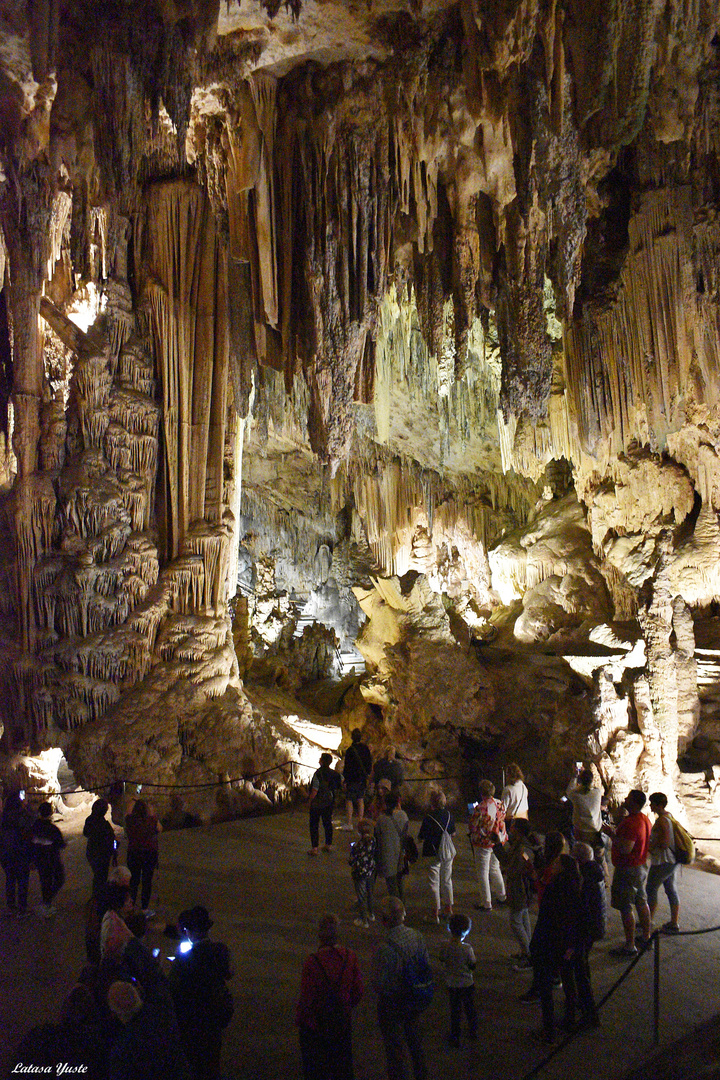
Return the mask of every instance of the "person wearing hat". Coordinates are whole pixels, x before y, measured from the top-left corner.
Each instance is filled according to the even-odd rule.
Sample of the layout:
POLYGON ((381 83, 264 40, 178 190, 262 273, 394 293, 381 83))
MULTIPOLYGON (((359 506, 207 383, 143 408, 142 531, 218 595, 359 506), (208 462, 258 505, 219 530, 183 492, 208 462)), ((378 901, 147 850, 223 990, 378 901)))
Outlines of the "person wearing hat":
POLYGON ((170 983, 183 1045, 198 1080, 217 1080, 220 1070, 222 1032, 231 1020, 234 1010, 233 997, 226 983, 232 976, 230 952, 226 944, 208 940, 208 933, 213 924, 206 907, 198 905, 193 908, 182 912, 178 919, 178 928, 181 944, 170 974, 170 983))

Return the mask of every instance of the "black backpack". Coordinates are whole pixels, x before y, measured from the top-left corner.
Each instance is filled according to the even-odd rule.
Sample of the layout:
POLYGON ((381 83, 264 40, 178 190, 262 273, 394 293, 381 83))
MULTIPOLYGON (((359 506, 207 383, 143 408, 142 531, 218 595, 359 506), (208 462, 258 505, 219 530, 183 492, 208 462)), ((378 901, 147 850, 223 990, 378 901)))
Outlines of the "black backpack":
POLYGON ((348 1030, 350 1022, 349 1013, 341 998, 340 989, 348 960, 348 954, 346 952, 340 972, 336 980, 331 979, 316 953, 313 957, 324 978, 325 987, 323 999, 316 1009, 316 1030, 319 1037, 329 1042, 337 1041, 339 1035, 348 1030))
POLYGON ((335 787, 334 775, 330 769, 326 771, 321 768, 317 771, 318 785, 313 803, 314 807, 318 810, 325 810, 334 805, 335 787))
POLYGON ((415 1016, 426 1009, 432 1003, 434 988, 434 981, 427 954, 423 951, 417 951, 405 958, 399 947, 392 940, 390 943, 400 955, 402 964, 401 973, 401 993, 399 1006, 403 1014, 410 1017, 415 1016))

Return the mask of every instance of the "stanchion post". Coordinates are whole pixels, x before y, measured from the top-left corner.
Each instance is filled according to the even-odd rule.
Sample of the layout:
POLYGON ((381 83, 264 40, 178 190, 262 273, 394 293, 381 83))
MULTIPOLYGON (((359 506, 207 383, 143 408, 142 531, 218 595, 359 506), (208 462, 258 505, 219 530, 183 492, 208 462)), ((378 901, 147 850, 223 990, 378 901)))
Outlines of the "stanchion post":
POLYGON ((660 1025, 660 934, 656 932, 654 935, 654 961, 653 984, 653 1010, 654 1032, 654 1046, 659 1045, 660 1037, 659 1029, 660 1025))
POLYGON ((291 784, 294 788, 295 782, 295 764, 293 760, 290 761, 291 784))

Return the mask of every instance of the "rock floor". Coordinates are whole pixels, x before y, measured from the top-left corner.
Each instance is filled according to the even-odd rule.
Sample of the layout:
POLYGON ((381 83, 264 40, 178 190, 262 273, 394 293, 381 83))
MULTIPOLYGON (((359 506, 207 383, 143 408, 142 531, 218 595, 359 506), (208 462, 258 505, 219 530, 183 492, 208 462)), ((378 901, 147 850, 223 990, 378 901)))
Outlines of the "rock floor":
MULTIPOLYGON (((147 941, 171 954, 174 944, 160 934, 163 920, 173 921, 180 909, 203 902, 216 921, 211 935, 228 943, 234 956, 236 1014, 224 1038, 224 1072, 232 1080, 283 1080, 300 1075, 294 1012, 303 957, 314 948, 318 915, 333 910, 341 916, 343 941, 358 952, 364 977, 380 931, 353 926, 353 895, 346 859, 351 834, 338 831, 334 853, 308 859, 307 815, 296 810, 194 830, 163 834, 153 905, 159 915, 147 941)), ((58 914, 47 922, 35 916, 23 922, 6 918, 0 924, 0 997, 4 1022, 0 1027, 0 1073, 5 1074, 10 1051, 34 1022, 57 1019, 60 1003, 84 962, 83 907, 91 885, 81 832, 86 810, 68 811, 60 825, 69 841, 66 863, 69 881, 57 901, 58 914)), ((479 960, 476 975, 481 1032, 479 1041, 451 1051, 444 1043, 448 1019, 446 996, 441 986, 424 1020, 431 1078, 450 1080, 522 1080, 545 1054, 528 1036, 540 1023, 539 1006, 517 1002, 530 977, 513 973, 509 959, 515 948, 504 908, 488 913, 475 913, 470 939, 479 960)), ((551 1080, 585 1072, 591 1060, 593 1080, 616 1080, 653 1055, 652 957, 646 955, 603 1010, 601 1030, 580 1035, 539 1074, 551 1080)), ((720 1006, 717 975, 720 952, 720 933, 661 940, 661 1048, 713 1017, 720 1006)), ((698 929, 720 923, 720 877, 685 868, 680 879, 683 928, 698 929)), ((371 989, 355 1012, 355 1059, 357 1080, 383 1080, 385 1075, 371 989)), ((428 901, 422 859, 407 881, 408 921, 423 931, 435 963, 445 928, 422 925, 428 901)), ((608 939, 597 947, 592 962, 594 988, 599 999, 624 969, 606 953, 620 936, 619 918, 611 913, 608 939)), ((471 853, 461 825, 455 869, 456 909, 471 912, 476 893, 471 853)), ((32 877, 31 901, 39 900, 37 878, 32 877)), ((662 892, 658 915, 667 918, 662 892)))

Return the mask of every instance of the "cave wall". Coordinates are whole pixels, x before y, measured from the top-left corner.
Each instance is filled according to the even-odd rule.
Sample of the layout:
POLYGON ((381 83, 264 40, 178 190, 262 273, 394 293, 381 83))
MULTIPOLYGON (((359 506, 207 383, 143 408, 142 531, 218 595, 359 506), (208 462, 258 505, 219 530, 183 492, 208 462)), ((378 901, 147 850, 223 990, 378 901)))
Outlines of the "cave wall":
MULTIPOLYGON (((384 708, 384 732, 432 757, 433 709, 409 707, 445 666, 460 673, 457 684, 487 688, 487 701, 459 726, 482 726, 501 744, 562 743, 570 730, 618 792, 635 777, 682 787, 676 762, 702 727, 694 628, 716 602, 720 503, 718 392, 718 15, 713 5, 642 0, 615 10, 595 3, 455 3, 358 9, 342 4, 80 3, 52 0, 40 9, 4 4, 0 61, 0 448, 3 630, 0 668, 6 752, 62 743, 81 776, 99 782, 139 765, 163 777, 183 768, 205 779, 267 761, 291 736, 254 712, 242 687, 255 640, 274 647, 296 614, 280 602, 278 634, 268 636, 281 594, 295 594, 316 613, 328 576, 359 630, 365 608, 368 699, 384 708), (503 720, 493 702, 504 681, 493 665, 541 654, 557 693, 540 724, 527 726, 520 695, 503 720), (232 612, 238 577, 250 567, 267 567, 275 585, 264 599, 240 599, 232 612), (409 573, 422 582, 410 612, 384 581, 405 582, 409 573), (378 636, 378 603, 405 612, 378 636), (602 664, 591 662, 593 634, 611 642, 602 664), (332 555, 332 575, 318 575, 322 551, 332 555)), ((292 670, 325 673, 320 644, 309 640, 292 670)), ((440 696, 437 711, 465 714, 461 701, 440 696)))

